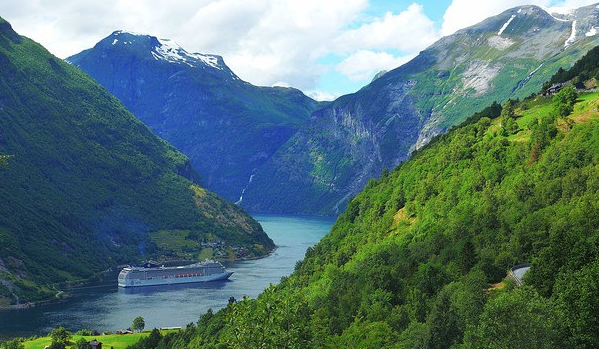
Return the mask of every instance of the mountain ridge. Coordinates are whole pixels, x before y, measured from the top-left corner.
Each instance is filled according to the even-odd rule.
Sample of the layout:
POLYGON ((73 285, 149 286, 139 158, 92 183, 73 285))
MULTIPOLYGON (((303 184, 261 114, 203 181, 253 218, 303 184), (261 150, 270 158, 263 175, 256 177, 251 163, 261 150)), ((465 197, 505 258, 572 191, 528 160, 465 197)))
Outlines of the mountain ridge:
MULTIPOLYGON (((240 80, 230 69, 224 62, 222 56, 210 54, 194 53, 189 53, 183 48, 171 39, 163 39, 147 34, 136 33, 123 30, 115 30, 106 38, 97 43, 93 48, 82 51, 81 54, 90 54, 93 49, 106 47, 108 42, 112 41, 110 45, 120 47, 128 51, 127 45, 136 49, 132 52, 142 55, 150 54, 155 60, 162 60, 173 63, 183 63, 192 67, 196 67, 202 65, 224 71, 230 74, 232 78, 240 80)), ((69 63, 74 64, 69 58, 64 59, 69 63)))
POLYGON ((311 99, 296 89, 280 87, 262 87, 254 86, 238 78, 226 65, 220 56, 195 53, 191 54, 171 41, 148 35, 133 34, 116 31, 91 48, 68 58, 69 62, 85 71, 116 96, 141 120, 158 134, 189 156, 194 167, 198 168, 205 186, 233 202, 238 201, 251 176, 308 118, 313 111, 325 104, 311 99))
POLYGON ((573 10, 568 20, 556 17, 537 6, 522 6, 510 9, 454 34, 440 39, 409 62, 382 75, 355 93, 340 97, 328 106, 321 109, 259 169, 245 193, 244 207, 250 210, 292 213, 312 213, 333 215, 342 211, 350 198, 372 178, 377 178, 384 168, 391 168, 406 160, 411 152, 425 144, 435 135, 443 132, 494 101, 522 98, 539 91, 539 87, 561 67, 568 67, 599 42, 597 35, 590 35, 599 24, 597 7, 593 5, 573 10))

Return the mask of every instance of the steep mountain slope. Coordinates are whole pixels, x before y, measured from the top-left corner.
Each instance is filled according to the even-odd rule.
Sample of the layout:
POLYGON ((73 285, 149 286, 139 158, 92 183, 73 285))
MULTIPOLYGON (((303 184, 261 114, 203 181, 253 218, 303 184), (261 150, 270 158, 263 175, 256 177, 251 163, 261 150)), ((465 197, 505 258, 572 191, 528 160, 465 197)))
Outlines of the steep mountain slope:
POLYGON ((0 154, 8 155, 0 169, 0 306, 38 300, 53 294, 51 290, 37 285, 87 278, 110 267, 144 258, 162 256, 174 253, 156 243, 149 236, 153 234, 186 237, 190 246, 187 252, 197 259, 201 242, 207 240, 222 240, 231 245, 243 246, 249 255, 264 255, 275 247, 257 222, 239 208, 208 192, 193 182, 197 177, 187 158, 173 147, 157 137, 107 91, 81 71, 53 56, 38 44, 15 33, 9 23, 0 18, 0 154))
POLYGON ((98 43, 95 47, 68 58, 69 62, 85 71, 117 97, 141 120, 159 135, 190 157, 192 163, 199 171, 203 185, 230 200, 237 201, 252 175, 298 128, 320 104, 296 89, 275 87, 257 87, 241 80, 227 67, 221 57, 187 52, 172 41, 149 36, 117 31, 98 43))
POLYGON ((571 116, 556 118, 560 97, 534 97, 515 105, 514 113, 489 109, 469 119, 464 125, 438 137, 414 154, 410 160, 370 182, 350 203, 326 237, 306 253, 305 259, 297 264, 294 273, 279 284, 268 289, 256 300, 243 299, 215 314, 208 312, 193 326, 178 334, 169 335, 161 342, 140 344, 136 348, 212 348, 222 346, 230 348, 504 348, 595 348, 599 342, 599 316, 597 299, 599 284, 599 92, 581 95, 571 116), (521 288, 505 278, 509 268, 522 263, 532 263, 521 288))
POLYGON ((557 17, 536 6, 524 6, 512 9, 440 40, 406 64, 381 76, 355 94, 343 96, 327 107, 315 113, 308 124, 303 127, 257 172, 245 193, 244 206, 249 210, 333 214, 343 210, 349 198, 363 188, 369 179, 378 176, 384 168, 392 168, 407 158, 411 151, 425 144, 433 136, 462 121, 471 114, 494 101, 522 98, 539 91, 541 85, 561 67, 568 67, 598 42, 599 10, 594 6, 581 8, 566 16, 557 17))

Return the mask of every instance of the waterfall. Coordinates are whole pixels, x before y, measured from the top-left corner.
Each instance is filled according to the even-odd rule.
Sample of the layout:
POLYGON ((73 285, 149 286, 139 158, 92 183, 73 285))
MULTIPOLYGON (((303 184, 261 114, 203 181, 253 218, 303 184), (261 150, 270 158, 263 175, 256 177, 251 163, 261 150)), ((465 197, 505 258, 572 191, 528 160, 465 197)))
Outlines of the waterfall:
POLYGON ((253 173, 249 178, 249 180, 245 187, 242 190, 239 198, 237 202, 234 203, 237 205, 241 204, 242 200, 243 200, 243 196, 250 183, 252 182, 254 175, 253 173))

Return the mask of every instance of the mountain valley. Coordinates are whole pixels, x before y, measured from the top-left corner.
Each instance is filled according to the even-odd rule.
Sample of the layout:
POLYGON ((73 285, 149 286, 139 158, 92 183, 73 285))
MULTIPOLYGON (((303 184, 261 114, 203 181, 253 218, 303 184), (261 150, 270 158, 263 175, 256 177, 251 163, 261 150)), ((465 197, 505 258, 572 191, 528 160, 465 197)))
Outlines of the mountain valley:
MULTIPOLYGON (((514 7, 440 39, 398 68, 380 72, 364 88, 330 102, 318 102, 295 88, 253 86, 236 75, 219 55, 189 52, 171 40, 118 30, 86 50, 61 61, 36 42, 18 34, 0 17, 0 309, 62 299, 65 287, 98 280, 107 269, 151 259, 162 262, 215 258, 242 260, 225 266, 235 273, 227 282, 126 291, 122 287, 86 295, 112 295, 95 301, 91 324, 109 327, 94 310, 110 308, 113 328, 127 323, 121 318, 151 314, 152 321, 184 322, 183 312, 200 318, 171 331, 152 330, 147 337, 129 341, 127 349, 269 348, 596 348, 599 338, 599 4, 558 12, 532 5, 514 7), (276 227, 277 245, 245 210, 252 211, 265 228, 276 227)), ((0 342, 0 349, 37 349, 29 339, 0 342)), ((89 347, 87 343, 44 338, 54 349, 89 347)))
POLYGON ((274 249, 274 244, 258 224, 243 210, 199 186, 198 177, 188 158, 154 134, 140 122, 115 98, 81 71, 53 56, 38 44, 14 32, 8 22, 0 18, 0 154, 8 155, 0 169, 0 290, 0 307, 52 299, 58 286, 91 278, 112 267, 145 259, 197 259, 203 242, 218 241, 243 249, 245 257, 264 256, 274 249), (177 250, 171 245, 158 243, 155 236, 184 237, 187 249, 177 250))

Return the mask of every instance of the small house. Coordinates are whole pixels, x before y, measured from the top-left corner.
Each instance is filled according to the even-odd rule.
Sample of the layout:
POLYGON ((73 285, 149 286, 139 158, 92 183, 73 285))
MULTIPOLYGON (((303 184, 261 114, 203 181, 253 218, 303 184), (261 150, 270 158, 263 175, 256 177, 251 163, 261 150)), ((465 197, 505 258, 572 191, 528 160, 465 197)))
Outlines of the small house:
POLYGON ((523 276, 527 273, 531 266, 530 264, 523 264, 512 267, 508 273, 508 277, 514 280, 516 284, 516 286, 521 286, 524 284, 523 280, 523 276))
POLYGON ((564 83, 560 83, 552 85, 548 88, 542 91, 542 95, 544 96, 548 96, 553 95, 557 93, 562 89, 567 86, 571 86, 571 84, 570 82, 566 82, 564 83))
POLYGON ((88 343, 90 347, 90 349, 102 349, 102 342, 99 342, 95 339, 89 342, 88 343))

